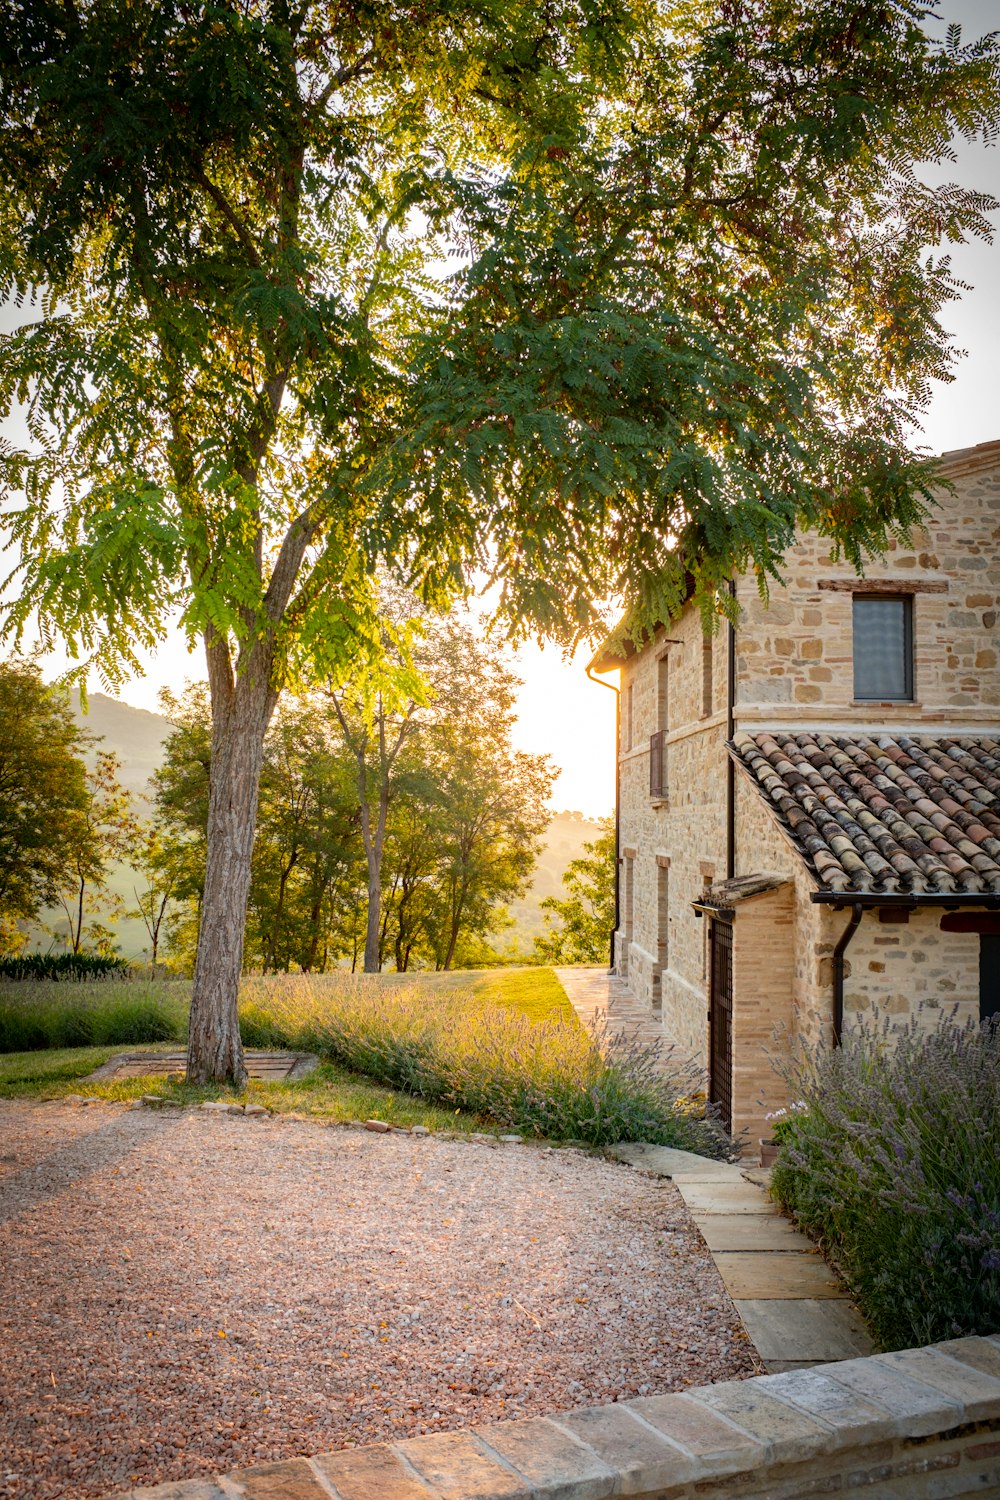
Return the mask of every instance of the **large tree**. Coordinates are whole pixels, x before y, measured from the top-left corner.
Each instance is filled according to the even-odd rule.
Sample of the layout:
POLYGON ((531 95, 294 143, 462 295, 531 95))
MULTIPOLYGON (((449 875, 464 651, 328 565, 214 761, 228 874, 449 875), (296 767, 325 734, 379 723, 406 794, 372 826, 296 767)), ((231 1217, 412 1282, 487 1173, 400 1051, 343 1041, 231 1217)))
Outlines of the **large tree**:
POLYGON ((0 289, 37 300, 27 323, 2 343, 0 410, 24 402, 31 443, 0 451, 7 526, 21 564, 3 602, 4 632, 15 636, 34 617, 114 678, 164 635, 176 610, 206 651, 214 721, 206 878, 189 1039, 190 1077, 244 1077, 235 1008, 263 739, 282 685, 303 672, 338 677, 375 626, 368 566, 382 556, 442 603, 484 562, 501 574, 507 618, 573 639, 593 622, 593 600, 620 590, 638 602, 637 623, 670 610, 693 580, 709 607, 734 567, 773 572, 797 522, 816 527, 855 558, 917 515, 927 479, 906 447, 910 424, 951 359, 938 314, 955 287, 929 247, 985 230, 983 198, 925 182, 913 164, 944 160, 952 135, 996 128, 997 45, 932 44, 917 0, 553 0, 434 0, 418 5, 329 0, 0 0, 0 289))

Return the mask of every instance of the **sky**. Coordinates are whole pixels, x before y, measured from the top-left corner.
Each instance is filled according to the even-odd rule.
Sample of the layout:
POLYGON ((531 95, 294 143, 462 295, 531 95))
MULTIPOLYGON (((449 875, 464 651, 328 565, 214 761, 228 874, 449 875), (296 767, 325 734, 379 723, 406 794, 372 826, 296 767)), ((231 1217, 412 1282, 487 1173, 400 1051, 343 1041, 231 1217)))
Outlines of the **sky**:
MULTIPOLYGON (((515 741, 519 748, 549 754, 561 771, 552 793, 553 808, 578 810, 593 818, 612 812, 614 793, 614 694, 586 677, 585 667, 592 653, 586 648, 567 661, 558 649, 528 644, 516 652, 515 665, 522 678, 515 741)), ((952 248, 954 273, 973 288, 946 311, 945 325, 964 354, 957 366, 953 383, 936 385, 919 441, 935 453, 1000 438, 1000 241, 1000 222, 997 241, 991 245, 980 242, 952 248)), ((157 710, 160 687, 181 688, 185 679, 205 676, 200 654, 189 655, 179 634, 147 660, 145 675, 128 682, 119 697, 134 706, 157 710)), ((1000 148, 958 143, 958 162, 934 172, 938 181, 956 181, 1000 197, 1000 148)), ((939 34, 949 22, 960 22, 967 42, 1000 25, 999 0, 941 0, 939 34)), ((46 662, 46 676, 54 676, 66 666, 65 658, 54 653, 46 662)), ((0 308, 0 328, 6 324, 0 308)))

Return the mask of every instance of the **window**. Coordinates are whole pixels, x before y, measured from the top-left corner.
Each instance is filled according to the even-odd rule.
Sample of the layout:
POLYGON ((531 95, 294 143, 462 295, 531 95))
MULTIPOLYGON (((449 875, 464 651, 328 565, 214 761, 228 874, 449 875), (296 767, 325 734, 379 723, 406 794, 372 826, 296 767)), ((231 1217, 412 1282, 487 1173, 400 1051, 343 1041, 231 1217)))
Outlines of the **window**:
POLYGON ((661 969, 668 969, 669 961, 669 866, 657 860, 657 961, 661 969))
POLYGON ((657 662, 657 730, 666 733, 669 729, 669 657, 665 655, 659 658, 657 662))
POLYGON ((649 791, 650 798, 654 800, 662 800, 666 798, 665 738, 662 729, 650 736, 649 791))
POLYGON ((858 700, 913 700, 912 597, 908 595, 854 595, 853 607, 854 698, 858 700))
POLYGON ((713 639, 711 635, 704 635, 702 642, 702 716, 706 717, 711 715, 713 711, 713 639))

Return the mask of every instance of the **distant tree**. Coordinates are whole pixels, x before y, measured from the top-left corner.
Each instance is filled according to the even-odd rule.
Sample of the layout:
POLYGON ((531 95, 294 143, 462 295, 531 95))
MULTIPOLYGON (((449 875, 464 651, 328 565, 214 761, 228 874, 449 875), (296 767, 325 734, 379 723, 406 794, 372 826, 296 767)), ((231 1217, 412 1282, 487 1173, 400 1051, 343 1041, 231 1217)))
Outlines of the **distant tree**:
POLYGON ((356 893, 364 884, 358 813, 354 793, 354 760, 343 744, 338 726, 321 694, 298 699, 289 697, 279 708, 266 739, 256 846, 253 859, 247 941, 250 960, 267 971, 324 968, 329 957, 340 958, 349 932, 353 935, 356 893))
POLYGON ((370 564, 383 557, 441 605, 485 562, 498 571, 507 620, 573 640, 594 623, 596 601, 621 592, 637 603, 635 629, 676 609, 690 582, 711 611, 735 567, 772 575, 798 523, 811 526, 854 559, 918 516, 931 479, 907 447, 934 378, 947 378, 953 353, 938 317, 957 287, 933 247, 988 232, 989 199, 953 185, 927 186, 917 164, 948 160, 952 135, 996 130, 998 40, 932 42, 914 0, 865 5, 833 0, 553 0, 542 6, 433 1, 397 12, 338 0, 42 3, 0 2, 0 297, 37 296, 36 312, 2 346, 0 412, 25 402, 32 442, 0 451, 5 528, 21 553, 18 580, 3 593, 3 632, 15 638, 32 620, 120 676, 176 617, 204 644, 211 688, 213 748, 204 891, 189 1035, 189 1077, 245 1080, 236 1009, 264 737, 280 692, 302 672, 339 681, 376 626, 370 564))
POLYGON ((186 844, 175 836, 161 823, 154 821, 137 822, 136 833, 129 859, 131 867, 141 880, 141 889, 133 884, 136 906, 125 913, 128 917, 141 920, 149 937, 150 971, 155 975, 162 941, 168 926, 168 919, 184 879, 188 853, 186 844))
POLYGON ((439 656, 443 631, 428 619, 417 621, 418 603, 404 592, 383 586, 381 592, 378 648, 357 664, 342 688, 331 684, 327 696, 354 766, 354 787, 360 830, 367 866, 367 914, 363 964, 365 972, 377 972, 381 967, 383 947, 382 867, 390 806, 404 749, 421 724, 421 710, 427 709, 447 665, 439 656))
POLYGON ((84 736, 75 722, 65 692, 45 685, 37 664, 15 659, 0 663, 0 953, 22 945, 17 922, 34 920, 43 906, 55 902, 73 856, 75 832, 89 802, 83 757, 84 736))
POLYGON ((547 803, 555 775, 547 756, 514 750, 506 737, 483 734, 481 725, 472 717, 455 732, 450 723, 438 815, 438 870, 434 886, 438 912, 429 936, 437 968, 452 968, 460 942, 483 937, 494 931, 505 915, 503 904, 523 894, 529 883, 550 814, 547 803))
POLYGON ((108 889, 106 877, 110 863, 126 858, 133 852, 139 833, 130 793, 118 779, 122 761, 112 752, 98 751, 93 765, 85 770, 86 801, 67 823, 68 858, 57 898, 66 918, 65 941, 74 954, 82 951, 85 936, 96 951, 110 953, 114 948, 114 932, 99 919, 104 916, 113 919, 125 913, 123 900, 108 889))
POLYGON ((570 862, 563 876, 563 883, 569 893, 565 898, 547 897, 540 903, 545 916, 546 932, 535 939, 535 956, 541 962, 548 964, 595 964, 603 962, 608 955, 610 934, 614 923, 615 841, 613 820, 604 818, 601 822, 602 832, 597 838, 584 844, 584 854, 570 862))

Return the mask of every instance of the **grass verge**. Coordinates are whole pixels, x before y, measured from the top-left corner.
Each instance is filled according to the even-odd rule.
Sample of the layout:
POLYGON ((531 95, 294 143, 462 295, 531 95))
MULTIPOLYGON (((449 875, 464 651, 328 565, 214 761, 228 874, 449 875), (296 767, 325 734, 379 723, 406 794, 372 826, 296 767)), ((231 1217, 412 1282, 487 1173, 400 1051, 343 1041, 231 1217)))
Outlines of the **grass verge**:
MULTIPOLYGON (((240 1026, 246 1046, 314 1052, 333 1070, 306 1087, 310 1110, 336 1114, 336 1088, 382 1086, 376 1102, 351 1103, 350 1110, 431 1110, 436 1121, 467 1118, 524 1134, 599 1147, 636 1139, 678 1147, 712 1157, 732 1159, 734 1144, 715 1120, 691 1112, 690 1101, 700 1082, 692 1070, 654 1047, 610 1035, 595 1039, 582 1027, 552 970, 534 968, 439 975, 287 975, 246 978, 240 992, 240 1026)), ((42 985, 0 988, 0 1048, 21 1053, 48 1045, 60 1048, 183 1041, 189 990, 176 982, 140 982, 78 986, 42 985)), ((153 1086, 121 1083, 111 1098, 156 1091, 153 1086)), ((214 1095, 177 1095, 179 1101, 214 1095)))
POLYGON ((276 1114, 295 1114, 341 1123, 376 1118, 401 1127, 422 1125, 433 1131, 451 1130, 467 1133, 488 1129, 482 1120, 466 1112, 441 1109, 325 1062, 300 1081, 267 1083, 252 1080, 243 1092, 216 1085, 195 1087, 156 1075, 120 1080, 82 1081, 112 1056, 117 1049, 88 1047, 0 1055, 0 1099, 56 1099, 75 1093, 115 1102, 126 1102, 151 1094, 187 1107, 212 1099, 261 1104, 276 1114))

